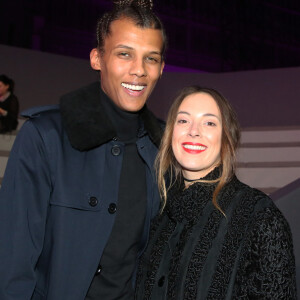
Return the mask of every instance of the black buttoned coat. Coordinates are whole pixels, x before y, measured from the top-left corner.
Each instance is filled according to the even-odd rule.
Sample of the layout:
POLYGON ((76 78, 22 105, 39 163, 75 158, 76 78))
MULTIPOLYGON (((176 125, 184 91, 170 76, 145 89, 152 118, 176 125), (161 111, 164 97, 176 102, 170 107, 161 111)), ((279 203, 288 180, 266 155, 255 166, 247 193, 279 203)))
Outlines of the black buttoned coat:
MULTIPOLYGON (((60 105, 33 109, 26 112, 28 119, 23 126, 14 144, 0 191, 0 242, 0 299, 15 299, 80 300, 84 299, 92 279, 97 271, 100 259, 111 232, 114 223, 118 197, 118 186, 122 163, 124 145, 114 138, 115 133, 108 118, 103 112, 101 101, 103 93, 98 82, 62 97, 60 105)), ((147 209, 140 250, 142 252, 148 238, 150 220, 157 213, 159 206, 159 195, 155 181, 153 164, 157 151, 157 147, 162 130, 156 118, 145 107, 141 113, 142 122, 137 141, 137 148, 146 165, 147 199, 147 209)))

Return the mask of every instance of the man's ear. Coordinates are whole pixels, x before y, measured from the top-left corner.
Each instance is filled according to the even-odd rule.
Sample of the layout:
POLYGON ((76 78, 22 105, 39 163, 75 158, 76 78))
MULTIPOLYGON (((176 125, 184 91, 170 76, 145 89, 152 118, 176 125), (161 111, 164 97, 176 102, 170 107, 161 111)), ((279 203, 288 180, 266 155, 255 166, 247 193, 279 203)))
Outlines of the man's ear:
POLYGON ((165 65, 165 64, 164 60, 161 64, 160 74, 160 78, 161 78, 165 65))
POLYGON ((97 48, 93 48, 90 53, 90 64, 92 68, 93 69, 98 71, 101 70, 100 63, 100 54, 97 48))

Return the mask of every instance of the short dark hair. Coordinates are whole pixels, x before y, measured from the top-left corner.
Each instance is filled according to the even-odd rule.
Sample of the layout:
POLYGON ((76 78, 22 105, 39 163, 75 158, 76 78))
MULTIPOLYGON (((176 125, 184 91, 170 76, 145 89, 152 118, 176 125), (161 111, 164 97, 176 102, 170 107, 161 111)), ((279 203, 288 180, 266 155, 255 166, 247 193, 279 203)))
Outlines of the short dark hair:
POLYGON ((0 76, 0 82, 2 82, 6 85, 9 85, 8 91, 12 93, 13 93, 14 87, 14 81, 7 76, 3 74, 1 75, 0 76))
POLYGON ((136 26, 142 28, 149 28, 154 29, 161 30, 163 39, 163 45, 161 53, 162 55, 162 59, 164 60, 167 42, 167 39, 164 27, 161 21, 157 15, 152 11, 153 5, 153 0, 114 0, 114 6, 112 10, 106 13, 98 20, 97 25, 97 44, 99 51, 103 53, 104 49, 104 45, 105 39, 110 33, 110 27, 112 22, 123 18, 127 18, 133 21, 136 26))

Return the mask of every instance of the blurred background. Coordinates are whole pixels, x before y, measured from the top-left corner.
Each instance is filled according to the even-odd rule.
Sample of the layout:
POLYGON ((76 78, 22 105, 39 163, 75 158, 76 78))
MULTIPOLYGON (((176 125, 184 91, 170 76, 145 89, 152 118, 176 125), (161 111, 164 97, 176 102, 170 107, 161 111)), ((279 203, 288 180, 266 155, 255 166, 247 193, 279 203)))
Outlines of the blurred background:
MULTIPOLYGON (((167 54, 167 64, 210 72, 224 72, 246 70, 251 70, 300 66, 300 0, 294 0, 211 0, 207 1, 193 0, 160 0, 154 2, 154 9, 161 18, 166 28, 169 39, 169 46, 167 54)), ((0 16, 0 44, 14 46, 87 59, 90 49, 95 46, 95 28, 97 19, 103 12, 111 7, 111 0, 12 0, 2 1, 0 16)))

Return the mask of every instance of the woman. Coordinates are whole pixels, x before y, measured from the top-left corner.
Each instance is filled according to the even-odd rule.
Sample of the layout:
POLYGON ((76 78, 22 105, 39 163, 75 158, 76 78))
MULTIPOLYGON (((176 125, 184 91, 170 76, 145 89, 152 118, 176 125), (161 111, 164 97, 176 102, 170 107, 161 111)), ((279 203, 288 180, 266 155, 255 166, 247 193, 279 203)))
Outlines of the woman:
POLYGON ((13 94, 14 84, 13 80, 9 78, 5 75, 0 75, 0 133, 4 133, 9 132, 16 129, 18 124, 19 103, 17 97, 13 94))
POLYGON ((267 195, 240 182, 235 175, 235 157, 240 138, 240 132, 236 116, 227 100, 215 90, 194 86, 183 89, 172 106, 168 116, 165 132, 157 160, 158 181, 163 201, 162 212, 153 223, 148 246, 141 260, 137 276, 136 299, 268 299, 296 299, 295 274, 295 264, 291 233, 286 220, 267 195))

